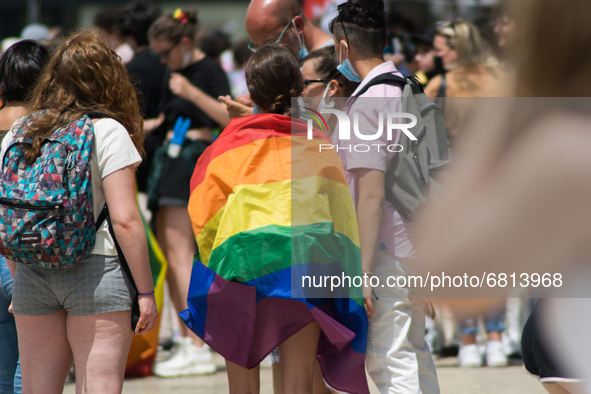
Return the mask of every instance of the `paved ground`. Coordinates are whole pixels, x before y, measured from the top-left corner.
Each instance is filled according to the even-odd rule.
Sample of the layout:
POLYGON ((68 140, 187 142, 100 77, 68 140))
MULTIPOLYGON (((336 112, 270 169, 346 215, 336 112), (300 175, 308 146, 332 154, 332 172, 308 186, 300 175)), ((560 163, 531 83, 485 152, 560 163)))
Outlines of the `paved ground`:
MULTIPOLYGON (((456 368, 456 358, 448 358, 436 361, 438 375, 442 394, 542 394, 546 393, 538 381, 527 373, 522 365, 515 365, 505 368, 456 368)), ((226 376, 223 359, 217 354, 214 358, 219 368, 218 373, 209 376, 163 379, 153 377, 137 379, 129 379, 125 381, 123 394, 224 394, 228 392, 226 376)), ((261 368, 261 394, 272 394, 272 385, 271 370, 267 368, 261 368)), ((63 393, 67 394, 75 394, 74 382, 68 382, 63 393)), ((379 394, 376 388, 372 386, 372 394, 379 394)))

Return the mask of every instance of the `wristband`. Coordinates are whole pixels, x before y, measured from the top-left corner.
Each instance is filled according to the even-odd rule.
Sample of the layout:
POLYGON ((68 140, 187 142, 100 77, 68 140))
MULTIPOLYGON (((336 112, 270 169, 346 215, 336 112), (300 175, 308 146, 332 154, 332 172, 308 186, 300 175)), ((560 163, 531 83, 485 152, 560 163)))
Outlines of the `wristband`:
POLYGON ((155 290, 152 291, 147 293, 138 293, 139 296, 145 296, 155 294, 155 290))

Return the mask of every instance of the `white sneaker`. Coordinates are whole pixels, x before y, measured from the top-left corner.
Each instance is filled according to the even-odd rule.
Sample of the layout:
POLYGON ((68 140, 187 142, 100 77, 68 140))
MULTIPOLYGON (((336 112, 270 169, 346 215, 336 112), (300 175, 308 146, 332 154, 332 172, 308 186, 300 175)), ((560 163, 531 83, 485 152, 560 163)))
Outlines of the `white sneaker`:
POLYGON ((171 355, 168 359, 155 363, 153 370, 154 375, 161 377, 174 377, 196 375, 212 374, 216 372, 216 366, 212 362, 212 357, 209 346, 205 345, 200 348, 193 345, 191 338, 186 337, 172 350, 171 355))
POLYGON ((478 348, 478 345, 474 344, 466 345, 461 347, 458 358, 459 364, 462 367, 472 367, 470 368, 478 367, 482 367, 483 363, 482 357, 478 348))
POLYGON ((499 341, 489 341, 487 345, 486 362, 487 366, 494 367, 504 367, 508 365, 508 359, 505 353, 503 343, 499 341))

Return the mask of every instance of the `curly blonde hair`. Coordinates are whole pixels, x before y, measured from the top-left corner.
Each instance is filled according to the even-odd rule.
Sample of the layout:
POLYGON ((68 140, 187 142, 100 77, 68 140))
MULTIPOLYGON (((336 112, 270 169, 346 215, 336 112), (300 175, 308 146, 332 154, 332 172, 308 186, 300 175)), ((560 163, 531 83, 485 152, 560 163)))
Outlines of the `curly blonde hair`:
POLYGON ((129 79, 126 69, 112 48, 93 30, 84 30, 67 39, 57 50, 42 74, 37 85, 32 94, 32 111, 43 111, 43 116, 37 118, 27 126, 27 134, 32 140, 32 145, 25 147, 25 159, 27 163, 33 162, 40 155, 42 140, 58 128, 75 121, 89 112, 101 112, 118 121, 125 127, 138 151, 143 156, 144 152, 143 145, 144 137, 143 122, 135 89, 129 79))

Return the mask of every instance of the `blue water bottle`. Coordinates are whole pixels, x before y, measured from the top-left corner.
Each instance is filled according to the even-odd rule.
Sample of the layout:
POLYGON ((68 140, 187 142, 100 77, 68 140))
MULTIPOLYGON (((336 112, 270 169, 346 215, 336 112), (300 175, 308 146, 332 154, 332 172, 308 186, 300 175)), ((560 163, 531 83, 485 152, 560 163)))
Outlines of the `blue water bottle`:
POLYGON ((184 119, 183 117, 179 117, 176 122, 173 131, 174 134, 170 144, 169 145, 167 151, 168 156, 173 159, 178 157, 185 139, 185 136, 190 127, 191 122, 191 118, 184 119))

